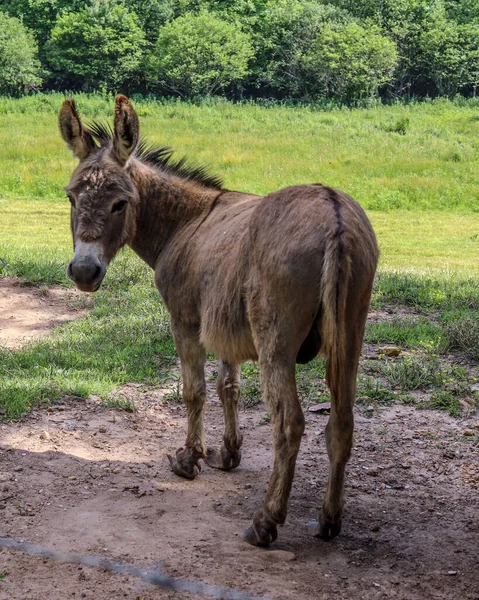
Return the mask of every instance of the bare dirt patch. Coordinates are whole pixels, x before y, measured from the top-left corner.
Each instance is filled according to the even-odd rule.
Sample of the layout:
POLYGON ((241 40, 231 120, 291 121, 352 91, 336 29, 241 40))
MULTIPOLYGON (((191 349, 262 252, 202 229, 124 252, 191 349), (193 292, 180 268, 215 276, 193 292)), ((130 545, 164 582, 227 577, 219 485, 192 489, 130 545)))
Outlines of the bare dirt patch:
MULTIPOLYGON (((425 412, 400 405, 377 410, 369 419, 357 407, 354 452, 348 468, 345 515, 342 535, 327 543, 308 536, 305 525, 314 518, 325 488, 328 465, 323 432, 327 417, 306 412, 307 427, 299 458, 287 522, 270 550, 255 549, 241 540, 241 533, 263 498, 273 461, 270 424, 264 424, 265 406, 242 410, 240 417, 245 439, 242 464, 236 471, 225 473, 205 467, 199 477, 190 483, 171 473, 165 455, 184 443, 186 420, 184 405, 163 401, 164 391, 129 385, 123 392, 135 401, 138 409, 131 414, 80 401, 66 401, 65 406, 35 411, 22 422, 0 425, 0 534, 63 550, 110 557, 149 567, 159 563, 169 574, 234 587, 284 600, 375 598, 422 599, 478 599, 479 497, 475 476, 479 460, 479 429, 475 428, 477 417, 459 420, 437 411, 425 412), (39 436, 45 431, 50 435, 46 441, 39 436)), ((143 587, 137 580, 88 568, 57 564, 3 549, 0 553, 0 600, 63 600, 67 598, 152 600, 167 598, 182 600, 191 596, 143 587)), ((207 434, 209 441, 219 443, 222 436, 222 413, 212 382, 208 384, 207 434)))
POLYGON ((73 307, 75 303, 85 306, 84 298, 80 299, 80 292, 59 287, 25 287, 17 278, 0 278, 0 345, 10 348, 18 348, 32 339, 46 335, 53 327, 85 315, 85 310, 73 307))

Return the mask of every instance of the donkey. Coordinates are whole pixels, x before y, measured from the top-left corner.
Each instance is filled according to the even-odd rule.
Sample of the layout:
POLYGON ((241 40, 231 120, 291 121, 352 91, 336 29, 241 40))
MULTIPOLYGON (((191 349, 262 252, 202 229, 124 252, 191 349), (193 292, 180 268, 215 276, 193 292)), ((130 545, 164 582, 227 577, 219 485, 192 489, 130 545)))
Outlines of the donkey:
POLYGON ((343 502, 344 471, 351 452, 357 369, 378 256, 375 234, 362 208, 347 194, 319 184, 291 186, 263 197, 222 188, 221 181, 201 169, 188 166, 183 159, 175 162, 168 148, 153 149, 139 138, 139 118, 127 97, 119 95, 116 99, 113 129, 95 122, 84 128, 73 100, 65 99, 58 118, 62 137, 79 162, 65 191, 70 201, 74 254, 67 273, 81 291, 95 292, 102 283, 108 263, 126 243, 154 270, 156 285, 170 314, 173 337, 180 358, 188 425, 185 445, 168 457, 173 473, 191 480, 199 474, 201 459, 214 468, 229 470, 240 465, 242 438, 238 423, 241 363, 250 359, 259 363, 264 397, 270 408, 274 442, 274 465, 263 506, 256 511, 244 538, 253 545, 266 546, 277 539, 277 526, 284 524, 295 466, 305 423, 295 384, 295 363, 307 363, 321 352, 327 357, 327 380, 331 393, 331 414, 325 431, 330 470, 326 494, 316 522, 309 525, 312 534, 327 540, 340 533, 343 502), (203 422, 206 394, 204 371, 206 348, 219 358, 217 391, 224 410, 225 428, 222 448, 206 447, 203 422))

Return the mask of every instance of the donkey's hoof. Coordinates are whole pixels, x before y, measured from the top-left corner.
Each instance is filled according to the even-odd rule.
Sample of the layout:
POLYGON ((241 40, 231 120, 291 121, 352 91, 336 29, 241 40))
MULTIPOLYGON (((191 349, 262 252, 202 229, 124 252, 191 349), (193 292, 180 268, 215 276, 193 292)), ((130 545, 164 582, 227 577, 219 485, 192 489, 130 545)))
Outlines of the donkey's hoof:
POLYGON ((220 448, 207 447, 207 455, 205 459, 206 464, 212 468, 224 470, 228 471, 238 467, 241 461, 241 450, 233 451, 235 452, 229 451, 224 445, 220 448))
POLYGON ((187 479, 192 480, 198 475, 201 469, 200 465, 195 461, 191 454, 186 449, 181 448, 176 451, 176 456, 167 455, 172 471, 177 475, 187 479))
POLYGON ((341 521, 334 523, 326 521, 321 523, 314 521, 308 524, 308 531, 312 536, 320 538, 324 540, 328 540, 334 538, 340 533, 341 529, 341 521))
POLYGON ((254 524, 247 529, 246 529, 243 535, 243 539, 253 546, 260 546, 264 547, 268 546, 272 543, 277 539, 277 525, 270 525, 269 527, 255 526, 254 524))

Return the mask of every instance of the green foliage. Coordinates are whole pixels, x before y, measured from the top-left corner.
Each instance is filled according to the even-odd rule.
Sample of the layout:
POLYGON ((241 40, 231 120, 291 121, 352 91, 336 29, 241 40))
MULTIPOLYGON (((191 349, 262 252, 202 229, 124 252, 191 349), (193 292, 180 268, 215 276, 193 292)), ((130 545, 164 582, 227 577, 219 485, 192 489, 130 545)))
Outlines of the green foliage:
POLYGON ((274 89, 280 90, 290 96, 301 96, 309 93, 310 87, 305 70, 305 57, 321 29, 328 22, 346 23, 351 20, 346 12, 331 6, 327 6, 307 0, 268 0, 264 5, 260 16, 248 23, 256 51, 252 81, 257 85, 265 84, 274 89))
POLYGON ((458 350, 467 356, 475 360, 479 360, 479 312, 475 311, 464 314, 454 315, 446 320, 444 324, 444 329, 449 342, 450 349, 458 350))
POLYGON ((86 5, 88 0, 2 0, 1 4, 4 11, 13 16, 20 18, 25 26, 34 34, 41 47, 46 42, 54 25, 58 15, 65 11, 76 11, 82 8, 86 5))
POLYGON ((426 317, 411 319, 400 319, 396 317, 390 321, 368 322, 366 328, 365 339, 368 343, 383 344, 400 344, 408 347, 429 346, 439 346, 443 338, 442 328, 438 325, 432 324, 426 317))
POLYGON ((236 27, 206 12, 202 12, 197 15, 187 14, 167 24, 161 30, 149 63, 149 81, 152 86, 182 97, 189 97, 212 94, 242 80, 248 72, 248 63, 253 55, 253 50, 247 36, 236 27))
POLYGON ((91 90, 95 89, 110 90, 118 90, 139 68, 145 43, 144 33, 138 24, 136 14, 131 12, 123 5, 113 0, 94 0, 93 3, 76 12, 67 12, 58 17, 45 48, 49 64, 57 82, 74 89, 91 90))
POLYGON ((350 103, 360 98, 369 97, 377 94, 378 90, 392 79, 393 72, 398 60, 398 55, 394 43, 379 33, 379 30, 372 27, 366 29, 355 23, 325 25, 318 34, 305 58, 305 65, 308 72, 312 92, 320 96, 335 97, 350 103))
POLYGON ((129 0, 125 2, 128 9, 137 15, 139 25, 143 30, 148 41, 153 44, 156 40, 161 27, 174 18, 175 14, 175 0, 129 0))
POLYGON ((36 57, 37 53, 37 46, 32 36, 19 19, 0 12, 0 94, 10 94, 15 95, 27 92, 41 85, 40 70, 40 64, 36 57))

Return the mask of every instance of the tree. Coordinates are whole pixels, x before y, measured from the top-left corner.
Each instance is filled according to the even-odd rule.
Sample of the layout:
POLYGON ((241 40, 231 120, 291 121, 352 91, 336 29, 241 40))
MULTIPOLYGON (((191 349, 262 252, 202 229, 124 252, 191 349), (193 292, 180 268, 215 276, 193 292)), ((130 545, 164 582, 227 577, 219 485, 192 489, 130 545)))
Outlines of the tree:
POLYGON ((135 12, 138 18, 138 23, 145 33, 146 39, 153 45, 156 41, 161 27, 174 18, 175 14, 175 0, 125 0, 127 6, 129 10, 135 12))
POLYGON ((321 30, 304 59, 305 68, 309 73, 309 84, 311 93, 318 96, 335 98, 350 103, 359 99, 376 95, 379 88, 391 80, 398 60, 398 55, 394 42, 379 33, 378 29, 371 26, 366 29, 355 23, 344 24, 327 24, 321 30))
POLYGON ((165 25, 161 30, 148 66, 148 78, 151 85, 155 88, 184 97, 212 94, 235 82, 241 81, 248 72, 248 63, 253 55, 253 50, 246 34, 237 27, 204 11, 197 15, 189 13, 165 25))
POLYGON ((145 45, 145 36, 138 24, 137 16, 123 5, 113 0, 94 0, 91 4, 77 12, 64 13, 58 17, 45 48, 47 59, 57 83, 67 87, 89 91, 101 88, 113 91, 119 90, 135 72, 139 67, 145 45))
POLYGON ((351 21, 350 14, 340 9, 315 2, 299 0, 268 0, 260 17, 254 24, 252 31, 253 42, 256 50, 255 62, 252 68, 258 85, 265 84, 290 96, 300 96, 305 93, 307 86, 306 75, 304 71, 304 58, 322 28, 328 23, 346 23, 351 21))
POLYGON ((62 12, 66 10, 71 11, 75 11, 85 6, 88 0, 1 0, 2 10, 13 16, 21 19, 24 24, 34 35, 40 47, 46 42, 55 23, 57 16, 62 12))
POLYGON ((0 93, 14 95, 27 92, 40 86, 42 81, 40 75, 40 64, 36 57, 38 48, 33 36, 25 27, 19 19, 0 12, 0 93))

